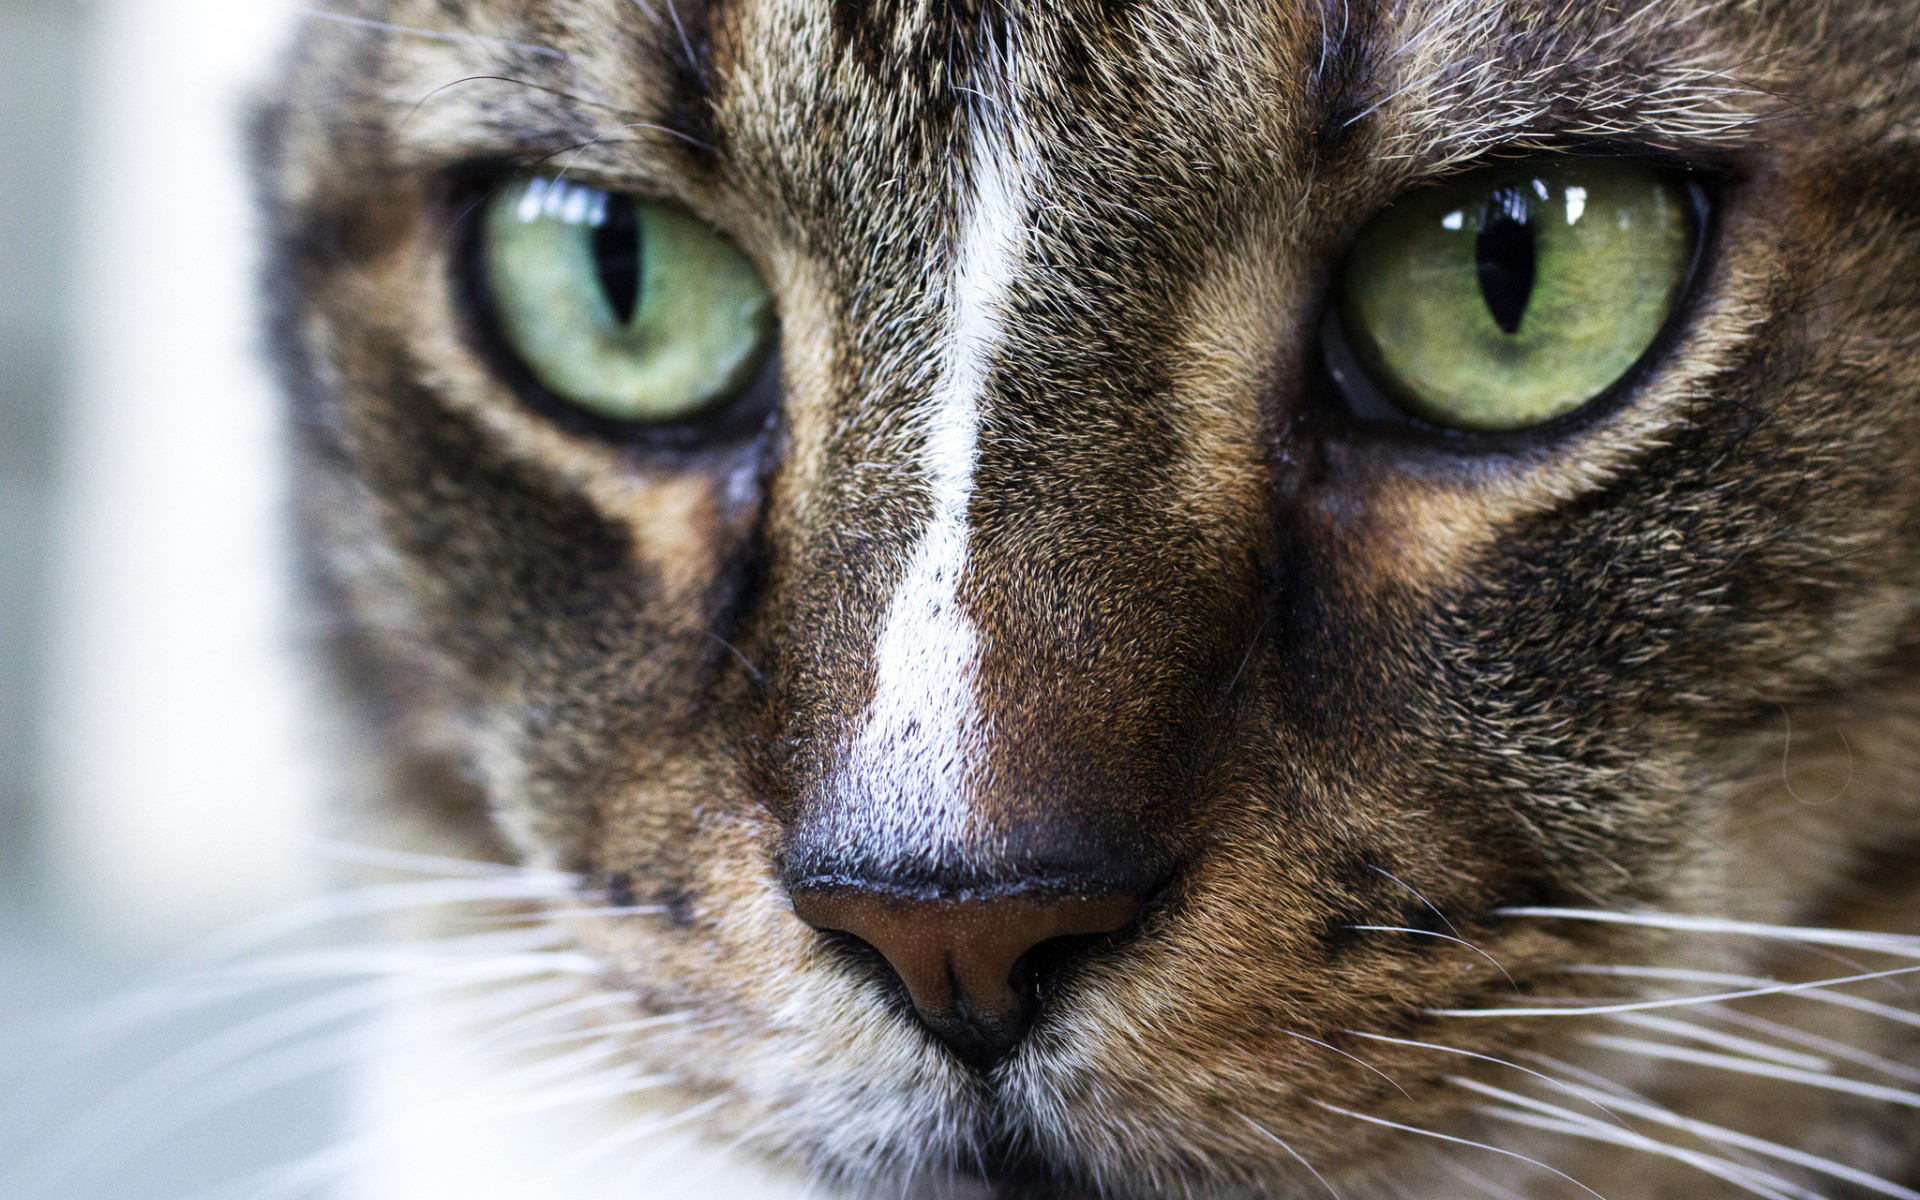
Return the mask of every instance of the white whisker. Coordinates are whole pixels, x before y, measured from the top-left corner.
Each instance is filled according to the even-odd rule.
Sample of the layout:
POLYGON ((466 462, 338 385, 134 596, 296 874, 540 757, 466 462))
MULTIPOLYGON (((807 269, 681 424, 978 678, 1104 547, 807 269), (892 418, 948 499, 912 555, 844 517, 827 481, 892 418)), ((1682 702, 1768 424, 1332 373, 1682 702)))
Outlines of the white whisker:
MULTIPOLYGON (((366 1162, 397 1136, 393 1130, 357 1137, 299 1161, 269 1169, 228 1188, 203 1194, 193 1200, 275 1200, 324 1187, 366 1162)), ((632 1079, 632 1085, 611 1091, 577 1087, 566 1093, 538 1093, 521 1102, 491 1110, 491 1116, 508 1117, 580 1103, 598 1101, 657 1088, 674 1082, 669 1077, 645 1076, 632 1079)), ((415 1137, 444 1132, 461 1124, 463 1118, 441 1119, 407 1127, 404 1134, 415 1137)))
POLYGON ((1394 874, 1375 864, 1368 863, 1369 869, 1383 876, 1412 895, 1431 912, 1457 937, 1465 938, 1461 932, 1441 910, 1420 891, 1394 874))
POLYGON ((519 1018, 489 1031, 488 1042, 505 1043, 520 1033, 585 1013, 607 1008, 632 1005, 632 997, 615 992, 594 992, 583 996, 577 995, 563 1002, 530 1012, 519 1018))
POLYGON ((254 920, 216 936, 160 967, 156 973, 168 976, 227 961, 272 942, 325 925, 422 908, 551 898, 557 894, 547 881, 515 878, 483 879, 462 878, 381 884, 327 893, 254 920))
POLYGON ((1437 1160, 1444 1169, 1465 1184, 1480 1191, 1496 1200, 1529 1200, 1503 1185, 1456 1161, 1444 1153, 1436 1149, 1437 1160))
POLYGON ((186 1046, 125 1081, 33 1154, 5 1180, 4 1195, 26 1195, 83 1167, 90 1174, 119 1164, 128 1155, 157 1139, 153 1127, 169 1130, 191 1121, 198 1110, 193 1103, 182 1103, 181 1090, 231 1066, 244 1064, 276 1046, 382 1007, 399 996, 467 986, 475 980, 467 976, 385 979, 333 991, 262 1015, 186 1046))
POLYGON ((404 942, 384 941, 295 952, 157 978, 75 1014, 51 1020, 12 1035, 0 1043, 84 1041, 96 1052, 114 1043, 113 1039, 154 1021, 243 994, 329 978, 389 973, 404 967, 403 954, 432 955, 440 959, 496 953, 529 952, 564 943, 557 930, 486 935, 491 943, 459 938, 404 942))
POLYGON ((574 1032, 550 1035, 539 1038, 503 1042, 509 1049, 528 1049, 543 1048, 596 1037, 608 1037, 649 1030, 666 1025, 684 1023, 698 1014, 690 1010, 676 1012, 591 1027, 574 1032))
POLYGON ((1920 1068, 1905 1064, 1848 1044, 1775 1021, 1726 1008, 1711 1008, 1702 1012, 1704 1016, 1808 1048, 1827 1057, 1879 1072, 1910 1083, 1920 1084, 1920 1068))
POLYGON ((1920 960, 1920 936, 1813 927, 1785 926, 1692 915, 1651 912, 1625 912, 1547 907, 1517 907, 1494 910, 1498 916, 1599 922, 1679 931, 1733 935, 1866 951, 1920 960))
MULTIPOLYGON (((1450 1083, 1485 1096, 1494 1096, 1556 1119, 1566 1119, 1580 1125, 1595 1125, 1593 1120, 1554 1104, 1492 1087, 1477 1087, 1464 1079, 1450 1079, 1450 1083)), ((1796 1187, 1784 1179, 1770 1179, 1772 1173, 1745 1151, 1728 1145, 1726 1157, 1709 1156, 1714 1164, 1692 1163, 1707 1173, 1718 1173, 1718 1167, 1730 1167, 1748 1175, 1756 1174, 1768 1178, 1768 1187, 1796 1187)), ((1629 1089, 1573 1088, 1574 1094, 1585 1096, 1616 1096, 1620 1111, 1640 1117, 1655 1114, 1675 1115, 1670 1110, 1629 1089)), ((1621 1125, 1628 1136, 1644 1140, 1644 1149, 1669 1159, 1664 1150, 1683 1150, 1689 1154, 1700 1153, 1652 1137, 1629 1125, 1621 1125)))
POLYGON ((316 839, 311 845, 317 857, 346 864, 438 876, 489 878, 511 877, 552 881, 560 889, 577 889, 584 883, 583 878, 577 874, 548 869, 432 855, 330 839, 316 839))
POLYGON ((597 1064, 629 1054, 630 1047, 617 1040, 602 1038, 578 1049, 521 1069, 521 1075, 535 1080, 570 1074, 585 1066, 597 1064))
MULTIPOLYGON (((199 1086, 180 1102, 167 1107, 161 1127, 144 1129, 140 1145, 155 1145, 168 1133, 281 1084, 360 1059, 371 1059, 382 1053, 364 1028, 356 1026, 344 1033, 316 1042, 300 1042, 262 1058, 237 1064, 251 1069, 222 1075, 209 1081, 212 1086, 199 1086)), ((552 990, 527 987, 485 996, 494 1003, 468 1002, 460 1006, 454 1028, 471 1028, 523 1007, 528 993, 552 990)), ((114 1157, 124 1160, 135 1147, 116 1143, 114 1157)))
POLYGON ((623 1128, 570 1155, 556 1166, 553 1179, 556 1183, 569 1179, 620 1148, 697 1119, 719 1107, 724 1102, 725 1096, 714 1096, 673 1114, 631 1122, 623 1128))
POLYGON ((1572 1086, 1544 1072, 1487 1054, 1433 1043, 1348 1030, 1351 1035, 1381 1042, 1431 1050, 1487 1062, 1523 1073, 1557 1089, 1586 1100, 1597 1108, 1611 1121, 1624 1124, 1605 1104, 1585 1096, 1572 1086))
POLYGON ((538 930, 535 938, 519 932, 456 940, 460 944, 402 943, 345 950, 324 950, 284 955, 255 963, 244 963, 206 975, 202 981, 210 990, 245 991, 251 986, 334 977, 404 975, 435 971, 486 978, 538 973, 598 975, 604 968, 596 959, 577 951, 542 949, 560 942, 549 930, 538 930), (474 943, 498 938, 498 950, 490 953, 474 943))
POLYGON ((1559 1073, 1556 1077, 1569 1081, 1581 1081, 1601 1095, 1644 1101, 1645 1097, 1623 1084, 1565 1060, 1535 1051, 1517 1051, 1516 1056, 1538 1065, 1544 1070, 1559 1073))
POLYGON ((677 1077, 666 1074, 635 1074, 631 1069, 615 1069, 585 1078, 566 1090, 553 1089, 535 1094, 527 1103, 514 1106, 514 1111, 530 1113, 629 1096, 670 1086, 677 1082, 677 1077))
MULTIPOLYGON (((1554 1103, 1460 1077, 1452 1077, 1448 1081, 1475 1093, 1511 1104, 1549 1120, 1565 1123, 1587 1136, 1678 1161, 1752 1191, 1809 1195, 1815 1200, 1821 1198, 1752 1160, 1752 1156, 1735 1150, 1744 1161, 1668 1143, 1633 1128, 1605 1126, 1554 1103)), ((1622 1103, 1622 1110, 1672 1126, 1665 1118, 1679 1118, 1661 1106, 1642 1100, 1622 1103)), ((1698 1122, 1698 1127, 1682 1131, 1704 1137, 1703 1131, 1712 1127, 1698 1122)))
MULTIPOLYGON (((1765 989, 1779 985, 1778 981, 1761 977, 1677 967, 1637 967, 1614 965, 1578 965, 1560 968, 1567 974, 1614 976, 1707 984, 1757 990, 1752 994, 1766 994, 1765 989)), ((1817 982, 1795 993, 1799 999, 1844 1007, 1892 1021, 1920 1028, 1920 1014, 1880 1002, 1842 992, 1819 990, 1835 983, 1861 982, 1874 977, 1870 975, 1817 982)), ((1908 974, 1912 969, 1899 969, 1895 974, 1908 974)))
POLYGON ((1386 1082, 1403 1096, 1411 1100, 1411 1095, 1396 1081, 1376 1067, 1355 1055, 1319 1039, 1292 1030, 1280 1029, 1282 1034, 1316 1045, 1353 1062, 1386 1082))
POLYGON ((1475 1109, 1483 1115, 1550 1132, 1639 1150, 1686 1164, 1768 1200, 1826 1200, 1819 1194, 1797 1186, 1768 1172, 1743 1167, 1715 1156, 1670 1145, 1644 1135, 1629 1133, 1607 1125, 1584 1123, 1574 1118, 1558 1119, 1522 1109, 1483 1104, 1475 1109))
POLYGON ((1833 1067, 1829 1060, 1772 1046, 1757 1040, 1706 1028, 1673 1018, 1634 1013, 1616 1015, 1612 1019, 1622 1024, 1699 1042, 1732 1052, 1802 1070, 1831 1074, 1833 1067))
POLYGON ((124 1154, 147 1144, 140 1137, 156 1113, 169 1116, 179 1110, 171 1102, 177 1090, 210 1072, 293 1037, 357 1015, 384 1003, 389 992, 382 983, 330 993, 247 1022, 178 1051, 119 1086, 19 1164, 11 1175, 0 1178, 0 1195, 25 1196, 37 1195, 64 1178, 70 1186, 75 1174, 85 1177, 119 1164, 124 1154))
POLYGON ((461 918, 457 922, 464 927, 486 927, 494 925, 510 925, 516 922, 594 920, 639 916, 657 916, 666 914, 667 908, 661 905, 633 905, 618 907, 546 908, 517 913, 461 918))
MULTIPOLYGON (((1602 1015, 1724 1002, 1761 996, 1811 992, 1865 981, 1920 973, 1920 966, 1915 966, 1793 984, 1776 983, 1750 987, 1735 991, 1705 994, 1696 996, 1601 1004, 1584 1003, 1578 998, 1568 998, 1565 1007, 1516 1007, 1497 1009, 1426 1009, 1427 1015, 1463 1018, 1602 1015)), ((1655 970, 1642 968, 1608 968, 1592 970, 1625 974, 1655 970)), ((1920 1016, 1902 1014, 1919 1024, 1920 1016)))
POLYGON ((1367 1115, 1317 1100, 1313 1104, 1321 1108, 1365 1122, 1446 1142, 1476 1148, 1527 1163, 1561 1178, 1600 1200, 1607 1200, 1601 1194, 1572 1176, 1539 1160, 1520 1153, 1470 1139, 1367 1115))
MULTIPOLYGON (((1899 1200, 1920 1200, 1920 1192, 1840 1162, 1738 1131, 1686 1116, 1650 1102, 1622 1102, 1623 1111, 1703 1139, 1803 1167, 1899 1200)), ((1511 1102, 1516 1097, 1501 1096, 1511 1102)))
POLYGON ((1591 1044, 1619 1052, 1716 1068, 1742 1074, 1772 1078, 1912 1108, 1920 1109, 1920 1092, 1797 1069, 1767 1062, 1640 1039, 1590 1033, 1584 1040, 1591 1044))
POLYGON ((1237 1110, 1229 1110, 1256 1132, 1283 1150, 1309 1172, 1335 1200, 1342 1200, 1340 1194, 1321 1174, 1316 1168, 1288 1143, 1270 1130, 1237 1110))
POLYGON ((604 968, 589 956, 575 952, 537 951, 499 954, 465 962, 416 950, 387 953, 363 949, 343 954, 290 955, 255 967, 235 967, 182 983, 161 1012, 181 1012, 194 1007, 285 988, 334 980, 342 981, 398 976, 432 976, 452 983, 497 981, 542 975, 598 976, 604 968))
POLYGON ((1359 931, 1395 933, 1436 938, 1460 945, 1481 956, 1503 975, 1516 992, 1520 990, 1512 975, 1491 954, 1463 938, 1434 931, 1403 927, 1364 925, 1352 925, 1347 928, 1359 931))

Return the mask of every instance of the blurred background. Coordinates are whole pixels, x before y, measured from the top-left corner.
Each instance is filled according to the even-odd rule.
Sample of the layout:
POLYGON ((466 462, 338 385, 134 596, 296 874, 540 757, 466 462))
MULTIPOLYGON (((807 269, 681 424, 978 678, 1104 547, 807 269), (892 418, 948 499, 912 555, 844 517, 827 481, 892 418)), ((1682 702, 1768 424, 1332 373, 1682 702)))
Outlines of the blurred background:
POLYGON ((300 13, 273 0, 0 0, 0 1199, 195 1197, 336 1138, 341 1084, 322 1070, 248 1096, 181 1128, 127 1132, 156 1107, 150 1096, 118 1127, 103 1117, 171 1075, 152 1073, 206 1035, 246 1019, 247 1001, 152 1017, 110 1039, 81 1017, 211 931, 297 900, 317 886, 313 819, 319 787, 282 558, 276 412, 252 328, 252 227, 243 168, 244 112, 300 13), (91 1144, 105 1133, 120 1144, 125 1163, 91 1144))

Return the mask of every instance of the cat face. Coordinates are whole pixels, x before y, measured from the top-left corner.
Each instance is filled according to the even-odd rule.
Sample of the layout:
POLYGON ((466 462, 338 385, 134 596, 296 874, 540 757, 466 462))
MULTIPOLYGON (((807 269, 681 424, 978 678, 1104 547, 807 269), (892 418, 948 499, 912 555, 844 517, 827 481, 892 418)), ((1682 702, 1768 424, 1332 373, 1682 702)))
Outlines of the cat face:
POLYGON ((1920 372, 1907 352, 1919 299, 1911 20, 1898 5, 1311 3, 868 4, 798 0, 392 0, 361 6, 367 24, 313 23, 263 128, 277 330, 302 446, 301 504, 320 582, 352 627, 343 650, 399 764, 395 804, 589 881, 579 904, 658 911, 579 923, 575 936, 639 1013, 693 1014, 634 1038, 633 1061, 673 1076, 709 1131, 854 1189, 953 1174, 1108 1196, 1268 1194, 1424 1170, 1425 1132, 1511 1143, 1455 1079, 1494 1077, 1478 1055, 1573 1054, 1569 1022, 1460 1014, 1609 992, 1569 967, 1703 959, 1660 932, 1524 917, 1515 908, 1681 909, 1781 920, 1829 905, 1859 846, 1913 833, 1904 672, 1920 557, 1920 372), (1403 196, 1562 172, 1650 179, 1683 201, 1684 260, 1658 338, 1592 400, 1515 429, 1405 415, 1354 383, 1392 352, 1341 359, 1355 248, 1403 196), (563 194, 724 239, 766 287, 778 350, 713 405, 663 418, 579 404, 513 336, 487 213, 563 194), (1840 801, 1800 806, 1780 768, 1782 716, 1801 713, 1804 754, 1833 750, 1842 713, 1857 769, 1840 801))

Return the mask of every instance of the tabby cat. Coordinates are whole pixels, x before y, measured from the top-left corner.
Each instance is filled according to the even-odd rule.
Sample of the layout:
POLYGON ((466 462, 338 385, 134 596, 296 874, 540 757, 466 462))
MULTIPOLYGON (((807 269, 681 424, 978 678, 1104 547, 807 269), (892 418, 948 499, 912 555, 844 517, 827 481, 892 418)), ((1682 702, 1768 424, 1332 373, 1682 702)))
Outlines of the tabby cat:
MULTIPOLYGON (((447 923, 448 944, 531 947, 502 1004, 458 1033, 505 1078, 578 1085, 539 1111, 575 1145, 502 1193, 582 1197, 589 1162, 613 1195, 1012 1197, 1920 1197, 1920 797, 1920 10, 1899 0, 364 0, 312 15, 258 130, 275 344, 296 419, 300 509, 316 589, 339 616, 336 662, 378 754, 390 844, 458 860, 522 898, 515 922, 447 923)), ((519 1135, 510 1118, 418 1178, 519 1135)))

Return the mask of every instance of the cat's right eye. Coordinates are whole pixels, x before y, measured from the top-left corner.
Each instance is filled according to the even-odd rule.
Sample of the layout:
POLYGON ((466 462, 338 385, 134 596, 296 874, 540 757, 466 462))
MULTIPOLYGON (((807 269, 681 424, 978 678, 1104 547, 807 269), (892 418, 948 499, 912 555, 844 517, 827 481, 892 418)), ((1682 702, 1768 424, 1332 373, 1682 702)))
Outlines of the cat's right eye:
POLYGON ((1443 429, 1480 433, 1516 432, 1571 414, 1606 394, 1649 354, 1686 289, 1699 244, 1703 197, 1685 176, 1634 160, 1568 158, 1493 168, 1415 190, 1376 217, 1359 235, 1342 270, 1339 301, 1328 328, 1328 364, 1359 410, 1376 390, 1398 412, 1443 429))
POLYGON ((563 402, 604 421, 640 427, 690 422, 717 411, 752 382, 773 351, 775 325, 771 295, 753 266, 732 242, 676 206, 641 200, 539 175, 498 190, 488 199, 480 227, 480 280, 500 338, 541 387, 563 402))

